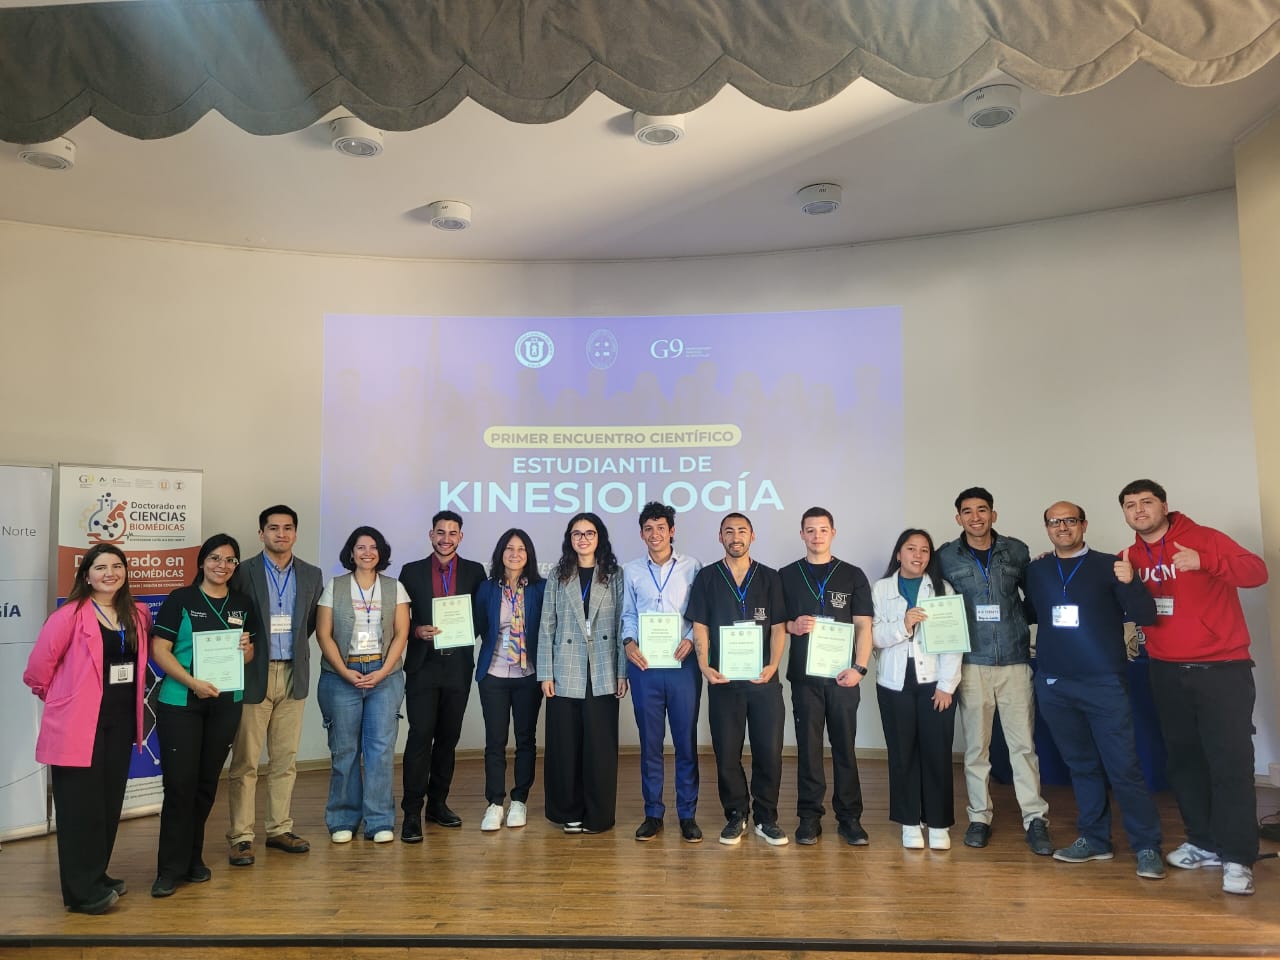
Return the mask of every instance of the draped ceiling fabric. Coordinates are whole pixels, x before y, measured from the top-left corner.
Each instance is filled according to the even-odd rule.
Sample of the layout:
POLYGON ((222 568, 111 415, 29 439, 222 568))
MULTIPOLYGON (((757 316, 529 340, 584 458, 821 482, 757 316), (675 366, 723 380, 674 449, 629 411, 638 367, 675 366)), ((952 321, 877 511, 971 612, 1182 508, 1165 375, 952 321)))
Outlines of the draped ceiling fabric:
POLYGON ((910 102, 935 102, 960 96, 998 70, 1040 92, 1057 95, 1085 92, 1142 60, 1182 85, 1220 84, 1243 78, 1280 52, 1280 0, 173 0, 0 9, 0 139, 23 144, 53 139, 90 116, 121 133, 146 140, 186 131, 211 109, 254 134, 280 134, 304 128, 340 105, 383 130, 412 130, 441 119, 466 97, 512 121, 541 124, 563 118, 597 90, 624 107, 659 115, 693 111, 728 84, 767 107, 795 110, 821 103, 861 77, 910 102))

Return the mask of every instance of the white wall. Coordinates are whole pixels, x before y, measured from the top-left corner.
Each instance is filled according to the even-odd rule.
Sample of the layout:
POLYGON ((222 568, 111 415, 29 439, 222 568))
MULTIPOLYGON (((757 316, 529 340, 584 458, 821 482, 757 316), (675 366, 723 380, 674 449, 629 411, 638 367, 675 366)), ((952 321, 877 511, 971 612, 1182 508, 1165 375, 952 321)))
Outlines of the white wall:
MULTIPOLYGON (((1076 499, 1090 512, 1090 541, 1112 549, 1129 539, 1115 499, 1120 486, 1137 476, 1152 476, 1169 487, 1172 505, 1260 550, 1259 502, 1244 342, 1234 195, 1224 194, 965 235, 767 256, 629 263, 465 263, 386 261, 250 251, 88 234, 0 222, 0 323, 2 350, 0 449, 5 459, 197 467, 205 471, 205 531, 229 530, 251 551, 260 506, 284 499, 302 513, 299 555, 317 561, 322 324, 325 312, 478 315, 713 313, 899 304, 904 307, 908 522, 950 537, 955 492, 977 482, 994 490, 1003 532, 1045 545, 1039 513, 1053 499, 1076 499)), ((1258 768, 1277 758, 1272 659, 1263 598, 1245 594, 1259 665, 1258 768)), ((308 706, 303 758, 327 754, 314 700, 308 706)), ((861 745, 883 746, 873 697, 863 698, 861 745)), ((462 744, 483 744, 478 701, 473 696, 462 744)), ((836 514, 877 508, 861 500, 853 477, 846 502, 831 505, 836 514)), ((386 530, 402 558, 425 532, 386 530)), ((635 742, 629 708, 624 708, 624 739, 635 742)), ((697 549, 713 560, 715 543, 697 549)))

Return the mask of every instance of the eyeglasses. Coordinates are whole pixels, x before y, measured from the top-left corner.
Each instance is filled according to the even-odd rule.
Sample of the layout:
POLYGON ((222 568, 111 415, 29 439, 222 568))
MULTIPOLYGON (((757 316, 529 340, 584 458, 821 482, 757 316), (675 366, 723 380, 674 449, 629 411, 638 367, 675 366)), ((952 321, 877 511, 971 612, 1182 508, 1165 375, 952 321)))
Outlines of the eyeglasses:
POLYGON ((1046 521, 1046 526, 1053 528, 1064 526, 1070 529, 1078 526, 1083 521, 1078 517, 1070 517, 1066 518, 1051 518, 1046 521))
POLYGON ((570 535, 571 539, 577 541, 587 541, 594 540, 598 537, 598 532, 594 530, 587 530, 583 531, 572 531, 570 535))
POLYGON ((227 566, 234 567, 238 565, 239 561, 236 557, 228 557, 210 556, 206 558, 206 563, 212 566, 227 566))

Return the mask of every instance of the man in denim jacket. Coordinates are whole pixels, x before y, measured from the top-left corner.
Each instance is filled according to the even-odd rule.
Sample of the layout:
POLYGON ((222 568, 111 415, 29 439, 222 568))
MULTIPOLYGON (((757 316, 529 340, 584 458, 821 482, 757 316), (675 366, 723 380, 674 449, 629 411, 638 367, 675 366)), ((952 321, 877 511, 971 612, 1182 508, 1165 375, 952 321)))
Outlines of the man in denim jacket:
POLYGON ((1048 833, 1048 807, 1040 792, 1039 767, 1033 737, 1035 715, 1030 660, 1030 634, 1023 593, 1030 550, 1023 541, 997 534, 993 527, 997 517, 991 493, 978 486, 963 490, 955 499, 956 521, 964 532, 960 538, 942 545, 938 553, 945 579, 965 598, 971 649, 964 657, 958 711, 965 742, 965 769, 969 824, 964 837, 966 847, 987 847, 993 814, 989 785, 991 767, 989 753, 994 714, 997 708, 1008 748, 1015 788, 1028 845, 1036 855, 1049 856, 1054 851, 1048 833))

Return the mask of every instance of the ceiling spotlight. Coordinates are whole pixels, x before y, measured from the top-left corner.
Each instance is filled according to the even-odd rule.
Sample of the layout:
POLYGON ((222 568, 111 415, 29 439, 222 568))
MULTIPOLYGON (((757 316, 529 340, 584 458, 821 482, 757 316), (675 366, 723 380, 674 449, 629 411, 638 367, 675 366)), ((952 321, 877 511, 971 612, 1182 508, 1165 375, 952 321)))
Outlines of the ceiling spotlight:
POLYGON ((431 225, 439 229, 447 231, 459 231, 468 228, 472 221, 472 209, 470 205, 461 201, 436 201, 426 206, 431 225))
POLYGON ((663 146, 674 143, 684 137, 684 115, 653 116, 636 111, 633 116, 634 137, 642 144, 663 146))
POLYGON ((804 187, 796 194, 804 214, 815 215, 831 214, 839 209, 842 199, 842 186, 831 183, 820 183, 804 187))
POLYGON ((20 146, 18 152, 19 159, 34 166, 49 170, 65 170, 74 167, 76 156, 76 144, 63 136, 53 140, 36 144, 20 146))
POLYGON ((1009 84, 999 84, 980 88, 970 93, 963 99, 962 104, 966 121, 970 126, 981 129, 989 129, 1007 124, 1016 117, 1020 106, 1020 87, 1009 84))
POLYGON ((383 133, 358 118, 348 116, 335 119, 330 122, 333 148, 340 153, 351 157, 366 158, 378 156, 383 152, 383 133))

